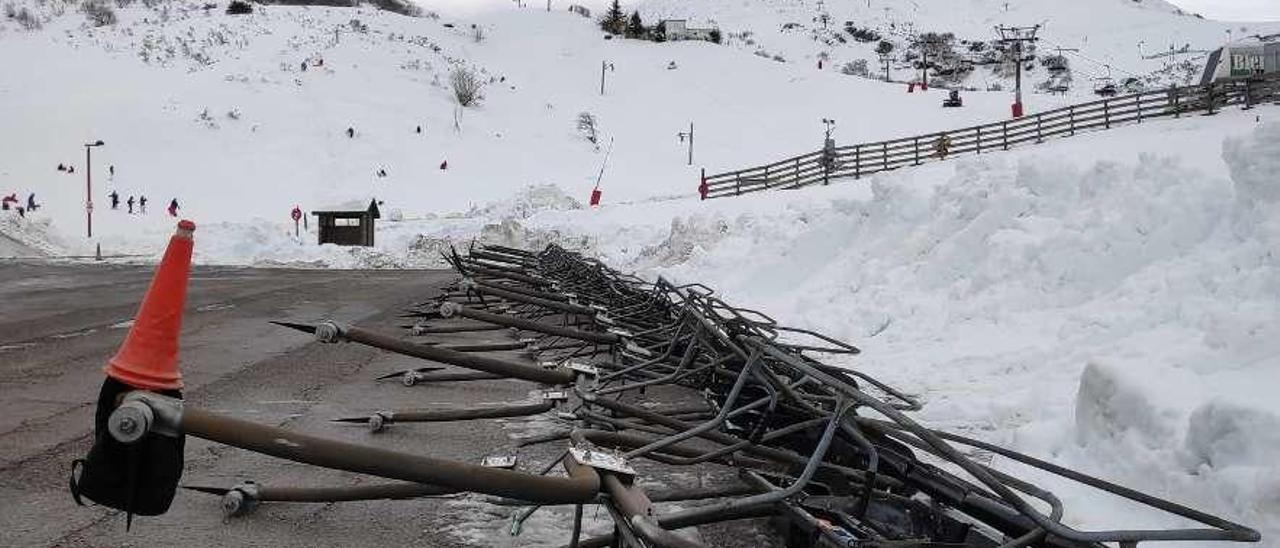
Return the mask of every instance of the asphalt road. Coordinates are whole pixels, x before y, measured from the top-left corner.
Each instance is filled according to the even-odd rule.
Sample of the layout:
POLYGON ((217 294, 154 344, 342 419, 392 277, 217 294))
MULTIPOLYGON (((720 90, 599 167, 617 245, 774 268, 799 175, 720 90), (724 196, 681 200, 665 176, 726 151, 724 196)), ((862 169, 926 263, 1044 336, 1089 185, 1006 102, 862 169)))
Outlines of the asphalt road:
MULTIPOLYGON (((102 367, 119 345, 153 271, 148 267, 108 265, 59 265, 0 262, 0 508, 0 546, 558 546, 567 542, 572 507, 544 508, 527 521, 520 537, 508 534, 515 508, 490 505, 473 495, 429 499, 313 504, 264 504, 249 516, 223 519, 219 498, 181 490, 168 514, 156 517, 137 517, 127 533, 124 514, 107 508, 75 506, 66 486, 71 461, 86 454, 91 440, 93 401, 103 378, 102 367)), ((547 432, 560 426, 550 413, 535 417, 449 423, 393 425, 380 434, 330 422, 333 417, 387 409, 527 401, 540 389, 534 384, 515 380, 453 383, 411 387, 371 379, 385 373, 422 366, 424 362, 353 344, 322 345, 303 334, 268 324, 271 319, 310 321, 328 318, 402 334, 396 315, 404 304, 432 297, 452 275, 442 271, 353 271, 198 268, 192 274, 183 329, 181 358, 188 404, 242 418, 318 435, 399 450, 478 463, 485 455, 513 453, 513 437, 547 432)), ((188 437, 183 483, 229 487, 245 480, 285 486, 336 486, 386 481, 292 463, 188 437)), ((717 546, 769 545, 770 531, 761 522, 700 528, 702 537, 717 546)), ((640 463, 643 481, 653 488, 725 482, 726 471, 705 469, 662 475, 640 463)), ((519 469, 540 470, 563 447, 547 444, 519 450, 519 469)), ((511 340, 504 330, 453 336, 447 342, 494 342, 511 340)), ((588 508, 587 534, 610 530, 605 511, 588 508)))

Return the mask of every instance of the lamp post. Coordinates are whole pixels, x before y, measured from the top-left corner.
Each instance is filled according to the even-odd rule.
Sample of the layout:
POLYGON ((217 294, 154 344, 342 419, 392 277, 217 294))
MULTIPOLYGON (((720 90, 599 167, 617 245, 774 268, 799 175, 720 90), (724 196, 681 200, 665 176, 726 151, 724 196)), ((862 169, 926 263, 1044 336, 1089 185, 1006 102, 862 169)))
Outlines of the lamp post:
POLYGON ((678 132, 678 138, 683 142, 687 137, 688 141, 688 165, 692 166, 693 154, 694 124, 691 121, 688 132, 678 132))
POLYGON ((606 69, 611 71, 615 69, 613 63, 606 61, 602 61, 601 67, 600 90, 600 94, 603 95, 605 94, 605 79, 606 69))
POLYGON ((85 172, 86 176, 86 230, 87 238, 92 238, 92 213, 93 209, 91 175, 91 152, 92 148, 103 146, 105 144, 101 139, 94 142, 85 144, 86 158, 85 172))

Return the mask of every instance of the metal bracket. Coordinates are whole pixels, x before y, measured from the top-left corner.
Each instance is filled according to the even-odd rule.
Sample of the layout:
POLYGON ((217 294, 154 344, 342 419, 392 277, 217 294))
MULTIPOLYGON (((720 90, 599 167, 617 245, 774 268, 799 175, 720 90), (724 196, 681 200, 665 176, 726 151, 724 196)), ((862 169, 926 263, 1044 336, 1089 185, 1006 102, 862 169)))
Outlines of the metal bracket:
POLYGON ((575 360, 570 360, 566 363, 566 367, 571 370, 576 371, 582 374, 594 377, 599 375, 599 371, 598 368, 592 365, 575 360))
POLYGON ((343 335, 341 327, 334 322, 330 321, 325 321, 316 325, 315 330, 315 337, 319 342, 328 343, 335 343, 341 341, 343 335))
POLYGON ((515 467, 517 462, 517 457, 513 455, 490 455, 482 458, 481 463, 482 466, 490 468, 494 468, 511 469, 515 467))
POLYGON ((260 503, 259 489, 256 483, 252 481, 246 481, 233 487, 224 494, 222 500, 222 506, 224 517, 230 518, 245 515, 253 511, 260 503))
POLYGON ((578 463, 595 468, 630 476, 634 476, 636 472, 620 455, 599 448, 586 446, 576 446, 569 449, 570 453, 578 463))
POLYGON ((450 318, 462 310, 462 305, 452 302, 443 302, 439 308, 439 313, 442 318, 450 318))
POLYGON ((568 399, 568 395, 566 391, 558 390, 556 391, 543 391, 543 400, 564 401, 568 399))
POLYGON ((108 430, 112 437, 121 443, 130 444, 137 442, 150 432, 176 438, 182 435, 180 429, 183 406, 182 400, 146 391, 136 390, 126 394, 121 404, 113 411, 108 419, 108 430))

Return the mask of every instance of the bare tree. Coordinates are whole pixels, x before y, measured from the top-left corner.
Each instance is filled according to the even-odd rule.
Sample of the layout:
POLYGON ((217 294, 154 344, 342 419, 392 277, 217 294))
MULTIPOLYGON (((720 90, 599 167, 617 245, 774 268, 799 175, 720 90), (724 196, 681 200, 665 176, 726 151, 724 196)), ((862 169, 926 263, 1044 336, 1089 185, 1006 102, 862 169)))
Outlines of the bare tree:
POLYGON ((450 72, 450 81, 454 97, 462 107, 477 105, 483 98, 482 89, 484 84, 475 71, 465 66, 459 65, 450 72))

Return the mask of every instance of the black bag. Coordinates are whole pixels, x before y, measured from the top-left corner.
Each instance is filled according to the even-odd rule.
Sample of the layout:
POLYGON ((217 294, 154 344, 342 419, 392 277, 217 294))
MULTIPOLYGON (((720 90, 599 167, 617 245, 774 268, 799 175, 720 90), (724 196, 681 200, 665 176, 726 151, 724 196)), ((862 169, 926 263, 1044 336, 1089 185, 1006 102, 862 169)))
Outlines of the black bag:
MULTIPOLYGON (((113 438, 108 431, 108 419, 117 405, 120 396, 135 389, 108 376, 102 386, 96 408, 93 446, 85 459, 73 461, 69 488, 77 504, 83 505, 82 497, 102 505, 125 511, 127 515, 127 528, 131 523, 133 514, 152 516, 166 513, 173 499, 183 470, 184 436, 172 437, 150 432, 134 444, 123 444, 113 438)), ((157 392, 166 396, 181 398, 181 392, 176 389, 157 392)))

